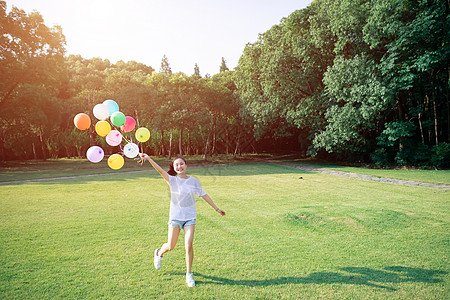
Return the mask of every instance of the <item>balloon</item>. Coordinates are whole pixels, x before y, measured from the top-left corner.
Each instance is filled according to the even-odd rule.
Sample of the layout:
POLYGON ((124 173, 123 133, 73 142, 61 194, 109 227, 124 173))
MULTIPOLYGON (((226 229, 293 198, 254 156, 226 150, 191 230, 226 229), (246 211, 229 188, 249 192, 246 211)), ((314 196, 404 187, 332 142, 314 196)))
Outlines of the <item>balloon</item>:
POLYGON ((137 144, 133 143, 129 143, 125 145, 123 151, 125 156, 129 158, 133 158, 137 156, 139 153, 139 148, 137 144))
POLYGON ((103 137, 107 136, 111 130, 111 128, 110 124, 106 121, 98 121, 95 126, 95 130, 97 133, 99 135, 103 137))
POLYGON ((114 112, 119 111, 119 107, 117 103, 113 100, 106 100, 102 103, 105 104, 108 108, 109 112, 109 116, 111 116, 114 112))
POLYGON ((103 104, 98 104, 94 106, 93 111, 94 116, 99 120, 106 120, 109 116, 109 110, 107 105, 103 104))
POLYGON ((85 130, 89 128, 91 124, 91 120, 89 116, 87 114, 83 113, 78 113, 74 118, 74 123, 77 128, 81 130, 85 130))
POLYGON ((125 124, 126 120, 126 119, 125 115, 121 112, 119 111, 115 111, 111 116, 111 120, 112 124, 118 127, 119 127, 125 124))
POLYGON ((136 122, 133 117, 127 116, 126 115, 126 119, 125 123, 121 128, 123 132, 129 132, 133 130, 135 128, 136 122))
POLYGON ((108 159, 108 166, 112 169, 116 170, 122 168, 122 167, 124 164, 124 159, 121 155, 117 154, 112 154, 108 159))
POLYGON ((149 140, 150 136, 150 132, 147 128, 143 127, 142 127, 138 129, 137 128, 135 135, 136 139, 140 142, 145 142, 149 140))
POLYGON ((119 145, 122 141, 122 135, 119 131, 115 130, 111 130, 106 137, 106 142, 111 146, 115 146, 119 145))
POLYGON ((100 162, 103 158, 104 156, 104 152, 102 148, 98 146, 91 146, 87 151, 86 155, 89 161, 96 163, 100 162))

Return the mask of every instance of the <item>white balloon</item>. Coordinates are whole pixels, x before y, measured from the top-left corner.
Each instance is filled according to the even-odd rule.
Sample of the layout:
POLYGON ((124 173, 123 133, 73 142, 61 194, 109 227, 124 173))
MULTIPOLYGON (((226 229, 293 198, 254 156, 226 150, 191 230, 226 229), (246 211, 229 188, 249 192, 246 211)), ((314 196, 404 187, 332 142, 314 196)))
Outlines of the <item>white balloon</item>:
POLYGON ((133 158, 137 156, 139 153, 139 148, 137 144, 133 143, 129 143, 125 145, 123 151, 125 156, 129 158, 133 158))
POLYGON ((109 116, 109 110, 107 105, 103 104, 96 104, 93 109, 93 113, 96 118, 100 120, 106 120, 109 116))

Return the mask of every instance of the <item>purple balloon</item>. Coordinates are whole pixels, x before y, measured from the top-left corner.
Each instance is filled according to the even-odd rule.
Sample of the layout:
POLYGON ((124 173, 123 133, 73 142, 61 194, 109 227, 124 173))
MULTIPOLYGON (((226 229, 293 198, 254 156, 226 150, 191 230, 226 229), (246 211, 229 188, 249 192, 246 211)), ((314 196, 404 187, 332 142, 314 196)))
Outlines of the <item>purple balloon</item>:
POLYGON ((91 146, 87 151, 86 155, 89 161, 96 163, 100 162, 103 158, 104 156, 104 152, 102 148, 98 146, 91 146))

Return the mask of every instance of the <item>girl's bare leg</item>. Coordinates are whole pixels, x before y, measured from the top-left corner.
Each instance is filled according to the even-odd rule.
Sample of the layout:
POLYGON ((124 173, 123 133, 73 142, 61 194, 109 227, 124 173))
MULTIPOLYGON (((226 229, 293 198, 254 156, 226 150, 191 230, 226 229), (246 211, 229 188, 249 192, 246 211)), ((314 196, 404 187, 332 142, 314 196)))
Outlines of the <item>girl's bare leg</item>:
POLYGON ((189 225, 184 227, 185 235, 185 241, 186 257, 186 261, 187 273, 191 273, 192 266, 194 254, 193 247, 193 241, 195 229, 195 225, 189 225))
POLYGON ((168 242, 162 245, 162 246, 158 253, 159 256, 162 257, 164 253, 165 253, 174 249, 176 245, 180 232, 180 228, 178 227, 174 227, 169 225, 168 234, 168 242))

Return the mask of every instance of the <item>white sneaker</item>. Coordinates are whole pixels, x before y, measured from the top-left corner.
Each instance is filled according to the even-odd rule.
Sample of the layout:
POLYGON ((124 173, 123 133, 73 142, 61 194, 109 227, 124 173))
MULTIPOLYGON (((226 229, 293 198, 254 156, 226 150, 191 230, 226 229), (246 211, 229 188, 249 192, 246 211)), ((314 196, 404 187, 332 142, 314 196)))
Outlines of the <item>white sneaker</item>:
POLYGON ((188 287, 192 287, 195 286, 195 282, 193 278, 193 273, 187 273, 186 276, 186 280, 188 287))
POLYGON ((155 249, 154 256, 154 265, 156 269, 156 270, 160 270, 161 268, 161 262, 164 258, 159 256, 158 253, 160 249, 155 249))

